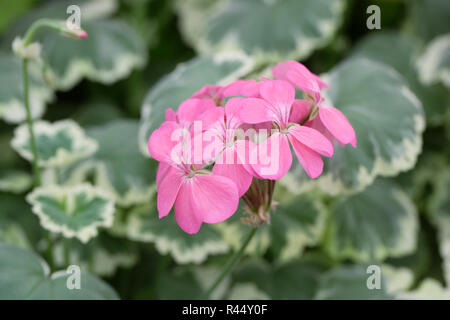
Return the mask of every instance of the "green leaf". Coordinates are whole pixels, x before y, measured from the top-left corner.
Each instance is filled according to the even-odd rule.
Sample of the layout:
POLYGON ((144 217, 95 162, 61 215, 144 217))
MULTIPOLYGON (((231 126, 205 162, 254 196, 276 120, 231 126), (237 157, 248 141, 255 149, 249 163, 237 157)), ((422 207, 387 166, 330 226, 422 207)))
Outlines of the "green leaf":
POLYGON ((158 128, 165 119, 165 112, 167 108, 177 109, 179 104, 190 96, 206 84, 223 84, 235 80, 251 70, 252 66, 248 59, 239 55, 228 56, 226 55, 219 55, 213 58, 209 57, 197 57, 185 63, 178 65, 176 69, 162 79, 150 90, 145 99, 142 107, 141 118, 141 126, 139 134, 140 148, 144 155, 148 156, 147 144, 149 136, 154 130, 158 128))
POLYGON ((146 62, 146 49, 143 40, 138 33, 127 24, 117 19, 104 18, 113 12, 116 6, 115 1, 53 1, 36 9, 15 24, 8 33, 2 47, 10 46, 13 37, 24 34, 26 29, 34 21, 41 18, 50 18, 64 21, 68 19, 67 9, 69 5, 79 5, 81 12, 81 26, 88 34, 87 39, 72 39, 63 36, 54 31, 39 32, 35 40, 43 45, 41 55, 45 66, 46 78, 56 88, 62 90, 69 90, 83 79, 87 79, 107 84, 113 83, 128 76, 133 69, 143 67, 146 62))
POLYGON ((143 67, 146 62, 146 53, 143 41, 134 29, 121 21, 112 19, 108 20, 84 21, 82 27, 88 34, 88 38, 76 41, 53 33, 46 34, 42 39, 42 56, 48 68, 48 76, 55 87, 62 90, 69 90, 84 78, 106 84, 110 84, 127 77, 133 69, 143 67))
POLYGON ((392 299, 393 297, 388 294, 387 290, 386 279, 383 274, 383 270, 381 269, 380 289, 369 289, 367 283, 370 276, 375 276, 375 274, 371 272, 367 272, 367 266, 359 265, 344 265, 333 269, 321 275, 317 293, 315 297, 316 299, 325 300, 366 300, 379 299, 383 300, 392 299))
POLYGON ((97 235, 97 229, 100 227, 109 227, 113 224, 114 206, 114 202, 112 197, 103 190, 99 188, 95 188, 88 184, 81 184, 81 185, 65 187, 55 185, 37 188, 27 196, 27 200, 32 206, 33 212, 39 217, 41 225, 46 229, 56 233, 60 233, 65 237, 70 238, 75 237, 84 243, 97 235))
POLYGON ((0 191, 7 191, 15 193, 19 193, 23 192, 29 188, 32 184, 32 180, 31 175, 26 172, 21 170, 11 169, 6 169, 0 168, 0 191))
POLYGON ((417 61, 417 65, 422 83, 433 84, 440 82, 444 84, 448 88, 450 88, 450 33, 437 37, 429 43, 422 57, 417 61))
POLYGON ((70 299, 118 299, 117 295, 111 287, 100 279, 82 270, 80 274, 81 276, 81 288, 69 290, 66 283, 70 274, 63 270, 50 274, 49 267, 40 257, 29 251, 13 246, 5 244, 0 244, 0 299, 61 299, 65 300, 70 299))
POLYGON ((413 0, 409 2, 408 1, 409 15, 407 22, 410 33, 417 35, 425 42, 429 41, 440 34, 447 33, 450 29, 450 4, 448 1, 436 0, 413 0))
POLYGON ((199 264, 206 260, 209 255, 223 254, 229 251, 229 247, 222 239, 219 233, 213 228, 205 223, 202 227, 201 232, 194 235, 190 235, 181 230, 177 224, 173 213, 162 219, 159 220, 155 204, 142 206, 132 210, 128 215, 126 221, 126 229, 127 237, 133 240, 154 243, 159 253, 164 255, 169 253, 178 264, 193 263, 199 264))
POLYGON ((413 252, 416 247, 418 227, 418 219, 417 212, 412 202, 398 187, 388 181, 378 180, 362 192, 353 196, 337 199, 332 204, 325 244, 325 248, 330 255, 337 259, 344 259, 349 258, 360 262, 381 261, 388 257, 402 256, 413 252))
MULTIPOLYGON (((75 240, 69 240, 67 246, 69 249, 69 264, 79 266, 98 276, 112 276, 119 267, 124 268, 130 268, 137 262, 138 258, 137 244, 133 242, 111 236, 108 233, 104 232, 86 244, 80 242, 75 240)), ((54 254, 55 264, 60 267, 65 267, 64 247, 64 243, 59 241, 54 247, 54 254)))
POLYGON ((408 88, 404 80, 390 67, 366 59, 358 58, 346 60, 330 71, 324 78, 330 87, 325 93, 328 98, 326 103, 340 109, 346 116, 355 129, 358 142, 356 150, 348 145, 341 147, 335 142, 335 151, 332 159, 324 159, 324 171, 319 179, 315 180, 308 179, 297 161, 293 161, 290 177, 284 180, 291 191, 298 192, 303 189, 302 184, 314 185, 316 182, 321 189, 333 195, 360 191, 372 183, 377 176, 393 176, 414 166, 422 145, 422 133, 424 129, 424 116, 422 107, 420 102, 408 88))
POLYGON ((423 280, 419 286, 414 290, 406 292, 399 293, 397 297, 400 299, 417 300, 450 300, 450 289, 443 287, 441 283, 434 279, 428 278, 423 280))
POLYGON ((42 230, 39 224, 38 218, 32 214, 30 207, 22 195, 16 195, 9 193, 0 193, 0 234, 0 242, 6 242, 27 248, 31 248, 39 242, 42 238, 42 230))
POLYGON ((218 52, 231 51, 243 52, 256 60, 278 62, 282 60, 299 59, 308 56, 314 49, 326 45, 333 35, 340 23, 345 2, 338 0, 318 0, 314 1, 302 0, 267 1, 253 0, 233 0, 225 1, 185 0, 178 2, 178 12, 181 18, 181 31, 187 42, 194 46, 199 53, 214 54, 218 52))
POLYGON ((443 120, 442 114, 446 112, 447 107, 450 103, 450 95, 446 89, 442 86, 437 85, 431 86, 425 86, 419 80, 419 76, 416 67, 418 57, 421 47, 417 38, 396 32, 391 31, 389 32, 371 33, 361 41, 357 45, 352 54, 353 57, 365 57, 377 62, 384 63, 394 68, 397 72, 401 74, 407 82, 409 87, 422 103, 425 111, 428 124, 434 125, 438 125, 442 124, 443 120))
MULTIPOLYGON (((3 70, 0 74, 0 118, 9 123, 19 123, 25 121, 26 117, 26 112, 23 99, 24 95, 23 90, 22 66, 20 60, 14 56, 9 54, 0 53, 0 70, 3 70)), ((39 68, 35 62, 29 62, 29 87, 30 107, 33 118, 40 118, 45 111, 45 107, 53 98, 53 91, 46 84, 42 78, 39 68)))
POLYGON ((98 150, 93 156, 86 160, 76 164, 62 173, 62 175, 69 184, 75 184, 80 183, 93 174, 95 185, 110 192, 115 198, 118 205, 126 206, 149 202, 155 191, 155 180, 157 164, 156 161, 147 159, 140 153, 137 139, 139 126, 137 121, 121 119, 116 121, 110 122, 102 126, 91 127, 87 130, 87 134, 98 142, 98 150))
POLYGON ((439 175, 434 178, 433 192, 429 199, 428 208, 428 212, 432 223, 434 224, 438 231, 438 242, 440 254, 442 258, 444 277, 448 286, 450 286, 450 200, 449 196, 450 192, 450 169, 439 170, 439 175))
POLYGON ((302 194, 304 195, 285 197, 271 214, 270 233, 270 248, 273 255, 281 262, 297 258, 301 255, 306 247, 313 246, 320 241, 325 229, 325 221, 327 214, 325 207, 318 198, 308 194, 302 194))
MULTIPOLYGON (((55 167, 60 168, 87 157, 94 153, 98 147, 96 141, 86 136, 83 130, 77 123, 72 120, 63 120, 52 123, 44 121, 38 121, 34 123, 34 129, 37 151, 39 160, 38 163, 40 167, 55 167)), ((24 158, 31 162, 33 161, 33 157, 30 140, 29 131, 26 123, 16 128, 14 136, 11 142, 12 147, 24 158)))
POLYGON ((252 283, 256 285, 258 289, 265 293, 272 299, 312 299, 317 289, 319 276, 324 270, 323 266, 311 262, 297 261, 293 261, 280 266, 272 266, 265 261, 255 259, 241 264, 235 273, 235 278, 238 283, 252 283))

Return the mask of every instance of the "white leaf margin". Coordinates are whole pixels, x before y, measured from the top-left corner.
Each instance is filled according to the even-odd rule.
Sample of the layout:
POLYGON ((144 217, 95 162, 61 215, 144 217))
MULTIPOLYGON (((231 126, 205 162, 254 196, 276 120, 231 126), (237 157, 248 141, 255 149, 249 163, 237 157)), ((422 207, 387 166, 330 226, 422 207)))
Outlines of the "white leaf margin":
POLYGON ((442 56, 447 55, 450 61, 450 33, 436 37, 430 42, 426 48, 422 56, 418 59, 416 64, 421 82, 428 85, 434 84, 441 82, 448 88, 450 88, 450 64, 446 66, 440 65, 442 56))
POLYGON ((131 216, 128 221, 127 228, 127 233, 130 238, 137 241, 152 242, 160 254, 170 254, 178 264, 188 264, 186 263, 200 264, 205 261, 209 255, 213 254, 215 255, 228 253, 230 248, 224 241, 211 241, 198 246, 188 251, 181 249, 177 242, 172 240, 170 236, 155 235, 149 232, 143 233, 140 230, 140 219, 134 216, 131 216))
MULTIPOLYGON (((422 136, 426 126, 425 118, 422 103, 408 87, 405 85, 400 88, 400 93, 419 111, 414 117, 414 130, 417 134, 412 139, 405 137, 396 149, 406 151, 403 153, 393 150, 392 154, 401 154, 402 156, 392 159, 392 161, 387 161, 378 156, 375 158, 372 170, 369 172, 365 167, 361 166, 358 168, 357 179, 359 183, 357 188, 349 188, 343 184, 339 178, 333 177, 332 172, 324 173, 316 179, 299 180, 289 172, 280 182, 291 192, 297 194, 309 191, 317 187, 331 196, 348 195, 359 193, 374 182, 377 176, 388 177, 395 176, 401 172, 407 171, 415 166, 418 157, 422 150, 423 141, 422 136)), ((384 64, 365 58, 358 58, 368 64, 375 64, 381 67, 394 78, 404 81, 399 73, 392 68, 384 64)), ((328 105, 334 105, 324 91, 323 97, 328 105)), ((323 81, 329 83, 329 74, 320 75, 323 81)), ((302 168, 296 168, 302 170, 302 168)))
POLYGON ((70 238, 77 237, 81 242, 86 243, 93 237, 97 236, 98 232, 97 228, 101 227, 110 228, 113 224, 115 210, 114 199, 109 193, 102 189, 94 187, 87 183, 74 186, 70 186, 66 187, 53 185, 45 187, 39 187, 33 190, 26 198, 27 202, 32 205, 32 211, 39 217, 40 223, 44 228, 52 232, 60 233, 65 237, 70 238), (41 204, 37 198, 41 196, 46 196, 54 198, 59 198, 67 196, 75 197, 75 194, 85 193, 88 199, 99 197, 107 200, 107 205, 99 216, 104 220, 95 222, 76 231, 70 229, 64 225, 62 226, 54 222, 44 211, 41 204))
MULTIPOLYGON (((42 134, 53 136, 60 131, 67 131, 72 138, 74 153, 63 148, 58 148, 54 157, 46 160, 39 159, 38 165, 42 167, 61 167, 91 155, 97 151, 98 147, 97 141, 87 136, 84 131, 75 121, 69 119, 67 120, 63 120, 52 123, 43 120, 37 121, 33 125, 36 138, 42 134)), ((25 149, 24 146, 28 143, 29 137, 29 133, 27 124, 23 124, 14 130, 14 136, 11 142, 11 146, 24 158, 29 161, 33 161, 33 155, 31 151, 25 149)))
POLYGON ((345 2, 339 0, 330 4, 331 14, 337 18, 333 21, 326 19, 317 22, 320 32, 319 39, 304 38, 303 34, 300 38, 296 38, 296 47, 285 55, 278 52, 266 52, 262 50, 257 50, 250 54, 246 53, 242 48, 237 39, 236 34, 230 33, 216 46, 210 44, 205 34, 207 19, 204 17, 212 16, 216 13, 224 10, 231 1, 229 0, 221 0, 206 9, 201 9, 195 8, 196 4, 192 4, 191 1, 178 1, 176 7, 180 21, 180 29, 184 39, 195 47, 198 52, 212 56, 223 53, 232 53, 246 55, 256 63, 263 63, 270 62, 277 63, 283 60, 297 60, 309 56, 314 50, 327 44, 335 33, 340 25, 342 20, 342 14, 345 9, 345 2))

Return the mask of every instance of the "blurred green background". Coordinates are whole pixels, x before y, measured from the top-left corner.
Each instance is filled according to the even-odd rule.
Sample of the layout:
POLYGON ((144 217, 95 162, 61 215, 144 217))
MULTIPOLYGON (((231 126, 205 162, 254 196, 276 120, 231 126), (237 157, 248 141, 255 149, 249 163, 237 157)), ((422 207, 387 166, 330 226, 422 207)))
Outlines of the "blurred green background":
MULTIPOLYGON (((230 221, 202 228, 199 234, 191 236, 181 232, 172 217, 157 220, 154 195, 155 162, 145 156, 145 142, 150 132, 160 125, 165 108, 176 108, 180 102, 207 83, 226 83, 239 78, 255 78, 270 75, 270 67, 281 61, 292 59, 300 61, 316 74, 328 73, 331 100, 348 115, 357 132, 359 146, 356 153, 346 148, 332 161, 326 163, 326 172, 334 181, 323 179, 311 185, 296 167, 288 178, 277 184, 276 199, 281 204, 273 211, 271 224, 263 225, 237 268, 216 291, 212 298, 263 299, 376 299, 405 298, 450 299, 450 91, 450 2, 446 0, 266 0, 124 0, 60 1, 16 0, 0 3, 0 241, 20 246, 47 258, 48 242, 42 237, 41 226, 24 197, 31 189, 31 166, 12 149, 10 144, 15 128, 24 121, 20 64, 11 51, 11 44, 16 36, 22 36, 33 20, 44 17, 66 19, 69 3, 81 6, 81 26, 90 33, 87 40, 65 39, 53 32, 40 32, 37 39, 43 45, 41 61, 32 66, 32 106, 38 116, 51 122, 71 118, 100 145, 97 154, 62 169, 60 184, 88 182, 113 193, 116 201, 113 227, 100 229, 99 235, 85 244, 53 233, 55 270, 65 268, 62 245, 68 241, 70 263, 80 265, 102 278, 124 299, 194 299, 211 284, 250 228, 239 221, 243 211, 238 211, 230 221), (381 266, 382 289, 369 290, 366 286, 368 265, 381 266), (369 30, 366 26, 368 5, 377 5, 381 10, 381 30, 369 30)), ((44 170, 45 182, 52 174, 51 170, 44 170)))

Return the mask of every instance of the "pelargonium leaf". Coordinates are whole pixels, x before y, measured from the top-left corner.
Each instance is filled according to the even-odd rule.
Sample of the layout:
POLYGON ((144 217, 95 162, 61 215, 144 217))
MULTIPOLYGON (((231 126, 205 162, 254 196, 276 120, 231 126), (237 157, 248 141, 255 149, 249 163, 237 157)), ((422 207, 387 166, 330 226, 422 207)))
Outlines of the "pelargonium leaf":
MULTIPOLYGON (((66 244, 69 248, 69 265, 77 265, 93 274, 100 276, 112 276, 116 272, 118 268, 129 268, 137 262, 138 256, 137 244, 122 238, 117 238, 110 235, 106 232, 102 232, 95 238, 85 244, 73 239, 69 240, 66 244)), ((54 245, 54 262, 57 267, 65 267, 64 250, 64 244, 59 242, 54 245)))
POLYGON ((32 179, 30 174, 24 171, 15 169, 5 169, 1 168, 0 171, 0 191, 3 191, 16 193, 20 193, 28 189, 32 184, 32 179))
POLYGON ((328 271, 321 275, 315 299, 324 300, 347 300, 356 299, 360 300, 377 299, 385 300, 394 298, 388 293, 387 288, 386 280, 381 268, 380 277, 380 288, 369 289, 367 285, 368 279, 371 275, 376 276, 374 273, 367 272, 367 265, 342 265, 328 271))
POLYGON ((178 65, 176 69, 156 83, 149 91, 143 103, 141 115, 141 125, 139 135, 139 146, 144 155, 148 156, 147 144, 151 133, 160 126, 165 119, 165 112, 168 107, 176 110, 181 102, 189 97, 203 86, 209 84, 225 84, 236 79, 250 71, 252 64, 248 59, 240 55, 226 56, 228 55, 219 55, 213 58, 204 56, 197 57, 185 63, 178 65))
POLYGON ((3 46, 10 46, 13 36, 22 35, 32 22, 41 18, 56 19, 66 21, 68 17, 67 11, 68 5, 79 5, 81 12, 81 27, 88 32, 88 38, 78 40, 67 38, 53 31, 40 32, 35 39, 43 45, 41 54, 45 69, 45 76, 54 87, 61 90, 69 90, 84 78, 107 84, 113 83, 128 76, 133 69, 142 67, 146 62, 146 51, 144 42, 140 35, 126 23, 118 19, 106 18, 114 11, 115 1, 53 1, 36 9, 12 26, 6 37, 3 46))
POLYGON ((88 184, 83 184, 74 186, 58 186, 54 185, 45 187, 39 187, 27 196, 27 200, 32 206, 32 211, 39 217, 41 225, 46 229, 56 233, 60 233, 65 237, 70 238, 75 237, 84 243, 97 235, 99 227, 109 227, 113 225, 114 205, 114 201, 111 195, 99 188, 95 188, 88 184))
POLYGON ((450 188, 450 170, 448 168, 439 170, 439 175, 434 177, 433 184, 433 192, 428 201, 428 211, 430 220, 434 224, 438 231, 438 242, 440 254, 442 258, 444 275, 447 285, 450 285, 450 200, 449 196, 450 188))
MULTIPOLYGON (((20 60, 11 54, 0 53, 0 70, 3 70, 0 74, 0 118, 9 123, 20 123, 26 120, 26 112, 24 104, 24 98, 22 73, 22 66, 20 60)), ((40 118, 45 111, 46 104, 50 102, 53 98, 53 90, 46 84, 42 78, 41 71, 35 62, 29 62, 29 98, 31 111, 33 118, 40 118)))
POLYGON ((86 134, 98 142, 98 148, 97 152, 87 159, 71 166, 62 172, 63 179, 69 184, 75 184, 80 183, 85 180, 88 176, 93 176, 95 185, 110 192, 115 197, 117 204, 127 207, 131 205, 149 202, 155 191, 155 181, 157 162, 143 156, 139 149, 137 139, 139 126, 138 121, 129 119, 121 119, 99 126, 89 127, 86 134))
POLYGON ((448 1, 436 0, 413 0, 408 3, 409 14, 406 22, 409 28, 407 28, 412 34, 417 35, 426 43, 435 37, 441 34, 446 33, 450 30, 450 4, 448 1))
POLYGON ((351 196, 337 199, 333 202, 325 239, 325 249, 334 259, 351 259, 360 262, 380 261, 388 257, 402 256, 413 252, 416 248, 418 228, 418 215, 414 205, 404 192, 389 181, 378 180, 362 192, 351 196))
POLYGON ((422 145, 422 133, 424 129, 424 114, 421 103, 411 91, 401 76, 388 66, 363 58, 350 58, 330 71, 323 79, 330 85, 325 93, 328 98, 326 103, 340 109, 346 116, 356 131, 357 141, 357 149, 350 146, 341 147, 336 143, 333 157, 329 159, 324 159, 324 170, 320 178, 316 180, 307 179, 303 169, 295 160, 290 173, 284 181, 290 190, 296 192, 302 190, 302 184, 314 185, 316 182, 321 189, 333 195, 345 193, 352 193, 360 191, 372 183, 377 176, 393 176, 414 166, 422 145))
POLYGON ((95 299, 118 299, 118 295, 110 286, 100 279, 81 269, 80 278, 80 289, 69 290, 67 286, 67 279, 70 274, 63 270, 50 274, 48 265, 38 256, 32 252, 12 245, 0 243, 0 299, 43 299, 48 300, 59 299, 57 300, 78 299, 88 300, 95 299))
POLYGON ((440 82, 444 84, 448 88, 450 88, 450 33, 437 37, 429 43, 422 57, 417 61, 417 65, 421 80, 426 84, 432 84, 440 82))
POLYGON ((22 247, 31 248, 42 238, 42 230, 39 224, 38 218, 32 214, 30 206, 26 202, 23 196, 10 193, 4 193, 0 192, 0 234, 0 242, 6 242, 17 245, 22 247))
MULTIPOLYGON (((392 31, 384 31, 370 34, 358 43, 352 52, 352 57, 365 57, 371 60, 389 65, 404 77, 409 87, 422 103, 426 116, 427 124, 432 125, 440 125, 444 120, 442 114, 446 112, 447 107, 450 103, 450 95, 444 86, 438 85, 429 86, 422 84, 419 80, 419 75, 416 69, 417 60, 421 50, 420 41, 414 36, 392 31)), ((420 68, 421 63, 417 64, 420 68)))
POLYGON ((208 225, 203 225, 201 232, 194 235, 187 234, 179 228, 173 213, 162 219, 158 219, 158 215, 154 204, 142 206, 132 210, 127 216, 126 221, 126 233, 128 238, 134 240, 154 243, 157 250, 162 254, 170 254, 178 264, 194 263, 198 264, 206 260, 209 255, 222 254, 229 251, 229 247, 222 239, 220 235, 215 229, 208 225))
POLYGON ((314 1, 302 0, 267 1, 253 0, 233 0, 225 1, 185 0, 178 2, 178 12, 181 18, 182 32, 185 38, 199 53, 208 54, 232 50, 244 53, 259 61, 268 61, 277 62, 281 60, 299 59, 307 56, 315 49, 324 45, 329 41, 340 23, 345 2, 338 0, 318 0, 314 1))
MULTIPOLYGON (((325 230, 326 209, 317 197, 310 194, 294 195, 278 185, 274 200, 279 203, 270 211, 270 224, 264 224, 260 226, 258 231, 246 249, 245 253, 249 255, 261 257, 268 251, 281 262, 286 262, 296 258, 300 257, 303 251, 306 247, 316 245, 320 240, 325 230), (282 193, 282 197, 277 195, 282 193)), ((221 223, 212 226, 221 233, 223 238, 234 250, 238 250, 247 235, 251 231, 251 227, 242 223, 240 219, 246 216, 241 214, 242 210, 238 210, 230 219, 221 223)))
MULTIPOLYGON (((42 167, 62 167, 87 157, 94 153, 97 149, 97 142, 86 136, 83 130, 77 123, 72 120, 64 120, 51 123, 44 121, 38 121, 34 123, 34 129, 36 145, 39 160, 38 165, 42 167)), ((33 162, 33 155, 31 147, 30 137, 27 125, 26 123, 16 128, 14 136, 11 142, 12 147, 24 158, 33 162)))
POLYGON ((274 266, 263 260, 255 259, 240 264, 235 273, 235 279, 237 283, 252 283, 260 290, 268 295, 272 299, 312 299, 316 292, 320 274, 325 271, 325 267, 315 262, 303 261, 299 261, 295 260, 285 264, 274 266))

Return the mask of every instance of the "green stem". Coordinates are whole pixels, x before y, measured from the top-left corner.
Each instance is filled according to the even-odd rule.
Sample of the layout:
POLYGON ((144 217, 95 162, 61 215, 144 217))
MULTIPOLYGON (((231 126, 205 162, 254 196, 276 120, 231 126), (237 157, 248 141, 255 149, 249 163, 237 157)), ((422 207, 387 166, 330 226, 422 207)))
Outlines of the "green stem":
POLYGON ((66 268, 68 267, 70 263, 69 247, 69 240, 66 238, 63 239, 64 253, 64 264, 66 268))
POLYGON ((25 34, 24 39, 24 46, 29 46, 27 45, 31 44, 37 33, 41 28, 48 27, 57 31, 62 32, 64 31, 64 27, 60 20, 47 19, 43 18, 45 19, 40 19, 36 21, 30 26, 25 34))
POLYGON ((244 252, 251 240, 257 232, 258 228, 254 227, 249 233, 242 244, 239 250, 233 255, 231 259, 227 264, 222 272, 210 288, 204 293, 203 298, 208 299, 215 290, 226 277, 233 269, 242 256, 244 252))
POLYGON ((41 182, 40 169, 38 163, 38 155, 36 142, 34 133, 33 124, 33 120, 29 100, 29 92, 28 69, 28 59, 22 59, 23 69, 23 75, 24 97, 24 101, 26 112, 26 119, 30 138, 30 142, 31 150, 33 155, 33 159, 32 164, 33 164, 34 180, 34 186, 36 187, 40 186, 41 182))

